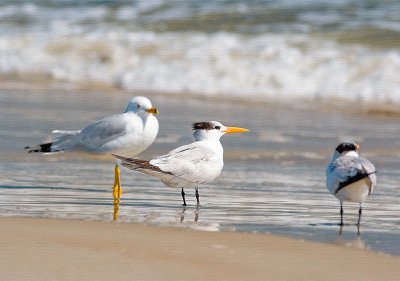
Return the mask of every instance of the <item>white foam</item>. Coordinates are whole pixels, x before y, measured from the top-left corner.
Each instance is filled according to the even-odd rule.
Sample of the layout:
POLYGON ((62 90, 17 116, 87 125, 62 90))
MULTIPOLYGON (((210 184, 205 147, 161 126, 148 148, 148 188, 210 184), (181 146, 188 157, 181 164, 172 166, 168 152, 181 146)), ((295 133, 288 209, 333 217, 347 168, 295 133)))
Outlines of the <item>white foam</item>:
MULTIPOLYGON (((238 96, 264 99, 271 98, 287 99, 295 97, 302 98, 337 98, 367 101, 400 103, 400 95, 396 94, 400 86, 398 75, 400 68, 400 50, 375 50, 360 46, 346 46, 314 38, 310 35, 256 34, 246 36, 235 33, 197 33, 193 32, 159 33, 140 31, 129 31, 125 28, 114 28, 103 26, 92 29, 70 23, 75 21, 103 18, 109 11, 101 7, 83 10, 82 16, 70 15, 64 11, 64 21, 52 21, 47 30, 25 30, 21 32, 0 35, 0 74, 42 74, 51 78, 75 83, 86 82, 94 83, 99 82, 121 87, 128 90, 147 90, 191 94, 238 96)), ((135 11, 123 6, 117 13, 122 18, 134 17, 135 11)), ((38 13, 34 6, 27 5, 24 9, 31 15, 38 13)), ((0 12, 7 15, 14 12, 3 8, 0 12)))

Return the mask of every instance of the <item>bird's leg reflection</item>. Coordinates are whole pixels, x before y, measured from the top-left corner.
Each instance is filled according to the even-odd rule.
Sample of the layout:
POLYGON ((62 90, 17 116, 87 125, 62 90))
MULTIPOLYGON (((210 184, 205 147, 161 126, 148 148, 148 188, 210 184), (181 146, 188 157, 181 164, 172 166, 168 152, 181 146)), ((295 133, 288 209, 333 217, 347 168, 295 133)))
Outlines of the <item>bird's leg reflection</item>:
POLYGON ((116 221, 118 220, 119 212, 119 207, 120 199, 121 198, 118 197, 114 198, 114 205, 113 220, 116 221))
MULTIPOLYGON (((196 208, 194 211, 194 222, 197 222, 199 218, 199 209, 200 205, 198 204, 197 203, 196 208)), ((182 210, 179 214, 180 218, 180 222, 182 223, 183 222, 185 218, 186 206, 184 206, 182 210)))
POLYGON ((336 244, 343 245, 347 247, 351 247, 353 248, 369 250, 369 246, 366 241, 365 241, 361 239, 361 236, 358 232, 356 239, 355 239, 348 235, 344 235, 342 226, 340 226, 340 230, 339 230, 337 239, 333 242, 336 244))
POLYGON ((197 202, 195 211, 194 214, 195 212, 194 222, 197 222, 199 218, 199 210, 200 204, 198 203, 197 202))
POLYGON ((184 206, 181 213, 180 214, 180 222, 182 223, 184 221, 184 217, 186 209, 186 206, 184 206))
POLYGON ((343 232, 343 225, 340 225, 339 231, 338 234, 339 237, 342 236, 343 232))
POLYGON ((120 169, 118 164, 116 164, 115 169, 115 179, 113 191, 114 201, 114 206, 113 219, 114 221, 118 220, 119 210, 120 199, 122 194, 122 188, 120 182, 120 169))
POLYGON ((360 224, 357 224, 357 236, 360 237, 361 236, 360 229, 360 224))

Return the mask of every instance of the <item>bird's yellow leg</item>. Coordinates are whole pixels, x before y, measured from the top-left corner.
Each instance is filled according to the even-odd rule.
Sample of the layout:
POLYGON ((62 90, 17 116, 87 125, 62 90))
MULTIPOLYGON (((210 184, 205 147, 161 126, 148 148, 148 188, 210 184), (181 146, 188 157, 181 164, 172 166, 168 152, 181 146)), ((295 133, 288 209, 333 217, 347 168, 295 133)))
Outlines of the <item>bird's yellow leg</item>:
POLYGON ((116 164, 115 169, 115 181, 113 191, 114 199, 118 198, 119 199, 121 197, 122 193, 122 188, 120 182, 120 169, 118 165, 119 164, 116 164))

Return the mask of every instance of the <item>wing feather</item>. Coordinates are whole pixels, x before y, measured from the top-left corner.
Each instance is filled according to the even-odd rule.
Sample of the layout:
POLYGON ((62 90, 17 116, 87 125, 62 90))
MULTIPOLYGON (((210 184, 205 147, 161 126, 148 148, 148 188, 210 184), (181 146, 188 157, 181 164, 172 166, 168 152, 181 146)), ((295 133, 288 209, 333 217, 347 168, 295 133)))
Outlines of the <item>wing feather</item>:
POLYGON ((129 129, 132 137, 132 128, 142 129, 143 125, 138 116, 132 115, 129 116, 125 113, 104 118, 89 125, 79 132, 79 131, 75 134, 67 134, 58 138, 53 144, 54 149, 61 150, 79 150, 88 151, 96 153, 100 153, 112 150, 114 147, 118 147, 120 145, 122 138, 127 137, 127 131, 129 129), (131 124, 135 123, 128 128, 127 123, 131 124))
POLYGON ((169 152, 168 154, 160 156, 149 161, 135 159, 114 155, 116 157, 122 160, 122 165, 130 169, 140 171, 154 176, 158 178, 165 184, 172 187, 184 187, 195 186, 201 183, 205 183, 214 179, 220 174, 223 166, 223 152, 222 147, 218 141, 220 147, 201 141, 197 141, 190 144, 179 147, 169 152))
POLYGON ((347 156, 341 156, 329 165, 327 169, 327 187, 331 193, 335 194, 341 189, 355 182, 363 179, 368 177, 370 184, 370 194, 376 184, 376 175, 375 177, 376 170, 374 165, 368 160, 364 158, 359 157, 347 156))
POLYGON ((194 183, 204 183, 214 179, 219 175, 223 165, 223 161, 218 161, 215 151, 200 142, 195 142, 188 145, 185 145, 173 150, 167 154, 156 158, 150 161, 151 164, 178 177, 194 183))

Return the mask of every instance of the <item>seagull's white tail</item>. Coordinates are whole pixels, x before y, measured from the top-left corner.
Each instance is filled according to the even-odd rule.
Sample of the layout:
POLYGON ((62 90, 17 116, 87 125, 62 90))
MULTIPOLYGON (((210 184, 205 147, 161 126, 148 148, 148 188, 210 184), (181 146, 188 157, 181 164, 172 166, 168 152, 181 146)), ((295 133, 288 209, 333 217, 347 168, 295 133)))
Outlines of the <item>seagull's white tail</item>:
POLYGON ((80 133, 80 131, 78 130, 53 130, 52 133, 55 134, 65 134, 69 135, 72 134, 74 135, 80 133))

